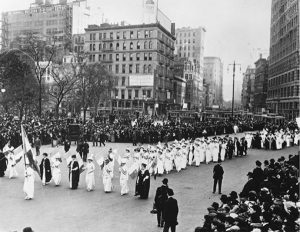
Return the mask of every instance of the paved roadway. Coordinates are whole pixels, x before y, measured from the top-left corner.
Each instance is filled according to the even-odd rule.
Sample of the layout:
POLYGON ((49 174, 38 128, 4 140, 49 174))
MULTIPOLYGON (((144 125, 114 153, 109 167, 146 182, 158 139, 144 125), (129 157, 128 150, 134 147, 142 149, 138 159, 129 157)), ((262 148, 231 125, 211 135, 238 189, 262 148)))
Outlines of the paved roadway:
MULTIPOLYGON (((157 227, 156 216, 150 213, 156 188, 161 185, 161 180, 165 177, 159 177, 155 180, 151 178, 149 200, 142 200, 134 197, 135 180, 129 180, 130 193, 126 196, 120 196, 119 177, 117 170, 117 165, 115 165, 114 189, 112 193, 104 194, 102 180, 100 176, 100 168, 96 164, 96 190, 88 193, 85 188, 85 173, 81 174, 79 189, 75 190, 68 189, 68 173, 65 160, 61 166, 62 172, 62 186, 56 187, 52 184, 43 187, 37 175, 35 185, 35 198, 31 201, 24 200, 24 195, 22 191, 23 183, 23 165, 22 160, 18 165, 19 178, 14 179, 0 178, 0 232, 15 231, 20 231, 27 226, 31 226, 35 232, 46 232, 50 231, 61 232, 108 232, 112 231, 133 232, 158 232, 163 230, 157 227)), ((174 189, 175 195, 179 205, 179 211, 177 232, 183 232, 193 231, 196 226, 202 225, 204 214, 213 201, 219 201, 220 194, 212 194, 212 174, 213 164, 201 164, 200 168, 194 167, 189 167, 179 173, 173 172, 167 175, 170 187, 174 189)), ((222 164, 225 172, 222 192, 227 195, 233 190, 240 192, 247 179, 246 174, 255 167, 255 161, 269 159, 296 153, 299 147, 292 147, 279 151, 249 150, 247 157, 235 158, 231 161, 227 160, 222 164)), ((106 153, 110 147, 117 149, 119 153, 123 152, 127 146, 133 147, 129 144, 108 143, 105 147, 91 147, 90 152, 98 156, 106 153)), ((62 152, 64 147, 53 148, 44 145, 40 151, 54 153, 58 151, 62 152)), ((75 151, 76 147, 72 144, 71 151, 75 151)))

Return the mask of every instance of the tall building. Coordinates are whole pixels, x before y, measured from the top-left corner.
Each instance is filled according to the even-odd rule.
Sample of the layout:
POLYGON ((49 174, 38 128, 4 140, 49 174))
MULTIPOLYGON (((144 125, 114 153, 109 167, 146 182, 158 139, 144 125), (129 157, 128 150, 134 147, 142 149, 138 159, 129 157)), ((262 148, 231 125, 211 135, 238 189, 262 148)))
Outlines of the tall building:
POLYGON ((268 75, 268 60, 263 58, 262 59, 262 54, 259 59, 255 62, 255 72, 254 91, 254 112, 257 113, 261 113, 265 112, 266 108, 267 89, 268 75))
POLYGON ((246 71, 243 76, 243 80, 241 97, 242 105, 243 109, 251 112, 253 111, 254 101, 254 94, 255 86, 254 88, 255 78, 255 69, 253 68, 247 67, 246 71))
POLYGON ((299 116, 299 71, 300 67, 299 54, 299 0, 272 0, 271 19, 270 47, 269 68, 267 106, 270 113, 276 113, 286 117, 286 118, 291 119, 299 116))
POLYGON ((208 106, 211 107, 214 105, 222 106, 223 100, 223 65, 220 58, 218 57, 204 57, 204 80, 208 87, 209 96, 208 97, 208 106))
POLYGON ((203 60, 204 54, 204 38, 206 30, 202 27, 194 28, 186 27, 176 29, 176 45, 175 53, 179 59, 182 59, 189 64, 184 66, 188 67, 188 65, 196 68, 192 70, 193 73, 194 74, 187 79, 186 94, 186 98, 185 100, 189 109, 201 109, 203 105, 203 82, 204 64, 203 60))
POLYGON ((68 47, 72 40, 72 34, 84 33, 84 29, 89 23, 90 15, 89 0, 78 0, 69 2, 65 0, 54 1, 48 0, 45 1, 41 0, 36 0, 35 3, 31 4, 30 9, 6 12, 2 13, 1 36, 0 46, 4 49, 9 48, 14 40, 19 36, 21 36, 27 33, 35 33, 50 39, 55 39, 58 46, 64 47, 68 47))
POLYGON ((173 82, 174 48, 175 38, 176 37, 158 23, 152 24, 130 25, 117 25, 103 24, 99 26, 91 25, 86 29, 85 38, 85 49, 89 54, 89 62, 100 62, 107 65, 108 70, 118 77, 118 82, 114 92, 112 94, 112 107, 116 109, 124 109, 141 110, 149 114, 156 112, 161 113, 165 113, 168 105, 174 103, 173 82))

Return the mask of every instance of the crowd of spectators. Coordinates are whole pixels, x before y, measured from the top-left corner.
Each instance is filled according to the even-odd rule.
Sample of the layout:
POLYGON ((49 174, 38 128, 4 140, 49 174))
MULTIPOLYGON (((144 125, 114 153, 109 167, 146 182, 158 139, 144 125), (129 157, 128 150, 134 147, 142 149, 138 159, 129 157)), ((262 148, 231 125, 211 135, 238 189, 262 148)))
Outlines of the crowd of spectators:
POLYGON ((300 224, 299 211, 300 207, 299 196, 299 184, 298 180, 299 174, 299 155, 289 155, 288 159, 282 156, 275 161, 275 159, 267 160, 263 161, 263 167, 261 161, 256 161, 256 166, 253 171, 248 173, 248 180, 240 194, 233 190, 229 195, 221 195, 220 199, 220 203, 216 202, 212 203, 211 207, 207 208, 208 212, 204 217, 204 222, 202 226, 195 228, 195 232, 221 232, 230 231, 253 232, 281 231, 294 232, 300 230, 300 224))
MULTIPOLYGON (((152 118, 139 117, 138 119, 124 118, 118 118, 114 120, 90 121, 84 123, 79 119, 71 120, 67 118, 61 119, 56 119, 48 117, 39 118, 37 117, 31 117, 21 121, 27 133, 29 140, 34 144, 35 138, 39 137, 42 145, 53 143, 53 140, 63 143, 68 137, 68 125, 71 123, 77 123, 81 125, 81 129, 82 139, 86 141, 93 142, 102 140, 113 142, 130 142, 134 144, 139 143, 152 143, 172 141, 176 139, 178 140, 191 138, 194 139, 198 137, 234 133, 233 129, 234 125, 238 126, 240 132, 245 131, 254 131, 261 130, 266 126, 272 130, 289 127, 292 131, 296 127, 295 123, 286 122, 285 124, 277 125, 268 124, 264 122, 251 119, 246 119, 241 117, 237 117, 233 119, 218 120, 207 119, 203 121, 195 121, 191 123, 183 122, 176 120, 159 120, 152 118)), ((14 120, 13 115, 4 115, 0 117, 1 122, 0 127, 0 149, 9 141, 14 148, 21 144, 20 125, 20 120, 14 120)))

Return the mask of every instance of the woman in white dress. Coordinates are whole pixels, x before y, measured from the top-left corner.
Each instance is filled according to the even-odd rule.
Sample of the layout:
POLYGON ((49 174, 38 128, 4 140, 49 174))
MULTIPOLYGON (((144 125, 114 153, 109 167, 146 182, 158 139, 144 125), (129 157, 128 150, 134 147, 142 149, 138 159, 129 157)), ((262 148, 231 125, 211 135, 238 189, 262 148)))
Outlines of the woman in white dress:
POLYGON ((202 162, 203 164, 206 160, 206 154, 207 146, 206 142, 205 142, 201 140, 201 142, 199 146, 200 159, 200 163, 202 162))
POLYGON ((176 148, 175 156, 174 157, 174 161, 177 172, 180 172, 181 170, 181 153, 180 155, 181 151, 181 147, 180 149, 179 144, 176 148))
POLYGON ((87 159, 88 161, 86 165, 86 185, 87 191, 93 191, 95 188, 95 175, 94 177, 95 166, 93 162, 93 157, 91 156, 87 159))
POLYGON ((103 181, 104 189, 105 193, 108 193, 112 191, 112 186, 113 170, 112 160, 108 158, 106 160, 105 158, 104 165, 102 174, 103 176, 103 181))
POLYGON ((61 181, 61 172, 60 167, 59 167, 61 163, 59 159, 59 157, 55 157, 55 160, 52 165, 52 178, 55 184, 55 186, 59 186, 61 181))
POLYGON ((16 168, 16 162, 15 157, 13 152, 9 152, 8 157, 9 177, 9 179, 17 177, 18 175, 16 168))
POLYGON ((213 142, 213 155, 212 153, 213 157, 213 162, 218 162, 219 156, 219 144, 215 139, 213 142))
POLYGON ((212 154, 213 146, 212 142, 208 141, 207 140, 206 155, 205 153, 206 164, 210 163, 212 160, 212 154))
POLYGON ((128 183, 128 170, 126 165, 127 161, 127 160, 123 158, 122 160, 121 158, 120 168, 119 166, 120 176, 120 181, 121 191, 121 195, 125 195, 128 194, 129 190, 128 183))
POLYGON ((164 156, 162 152, 162 150, 158 150, 157 165, 157 174, 159 175, 163 175, 164 171, 164 156))
POLYGON ((224 161, 225 160, 225 156, 226 150, 227 145, 225 140, 223 140, 221 146, 221 154, 220 155, 221 161, 224 161))
POLYGON ((286 145, 286 147, 290 147, 291 145, 291 137, 290 133, 287 133, 285 137, 286 145))
POLYGON ((29 166, 28 161, 25 165, 25 173, 24 171, 25 176, 23 190, 25 194, 25 198, 26 200, 30 200, 33 199, 34 195, 34 173, 33 169, 29 166))
POLYGON ((195 142, 194 152, 194 156, 195 164, 198 168, 200 166, 201 158, 201 153, 200 148, 201 150, 199 143, 197 142, 195 142))
POLYGON ((166 152, 165 153, 164 168, 167 174, 173 169, 173 161, 172 157, 171 148, 168 148, 166 152))

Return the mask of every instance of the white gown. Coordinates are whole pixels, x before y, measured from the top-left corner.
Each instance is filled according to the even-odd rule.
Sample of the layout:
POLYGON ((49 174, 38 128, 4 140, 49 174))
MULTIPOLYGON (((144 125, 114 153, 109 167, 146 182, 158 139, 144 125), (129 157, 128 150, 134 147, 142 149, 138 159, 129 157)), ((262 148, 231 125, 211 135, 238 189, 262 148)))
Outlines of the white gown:
POLYGON ((52 178, 56 186, 60 185, 61 179, 61 171, 59 167, 61 162, 56 160, 53 164, 52 167, 53 167, 52 172, 52 178))
POLYGON ((23 190, 26 196, 26 198, 33 199, 34 195, 34 172, 32 168, 31 167, 27 167, 26 169, 25 167, 25 176, 23 190))
POLYGON ((157 172, 160 176, 161 175, 164 173, 164 159, 163 155, 160 155, 157 160, 157 172))
POLYGON ((18 175, 16 168, 16 163, 15 159, 14 154, 9 154, 8 164, 9 170, 9 179, 19 176, 18 175))
POLYGON ((213 144, 213 162, 218 162, 219 154, 219 144, 215 142, 213 144))
POLYGON ((191 166, 193 162, 193 157, 194 155, 193 150, 193 146, 191 145, 189 149, 188 160, 188 165, 191 166))
POLYGON ((121 191, 121 195, 123 195, 128 194, 129 190, 128 183, 128 170, 126 165, 123 165, 125 166, 119 168, 120 174, 120 181, 121 191))
POLYGON ((210 163, 212 160, 212 147, 211 143, 207 145, 205 158, 206 160, 206 164, 210 163))
POLYGON ((225 160, 226 147, 226 143, 222 143, 221 148, 221 152, 220 156, 222 157, 220 157, 222 162, 223 161, 225 160))
POLYGON ((199 148, 200 158, 200 162, 205 162, 206 160, 206 156, 207 144, 205 143, 201 143, 199 148))
POLYGON ((113 166, 110 161, 108 164, 104 165, 103 170, 103 179, 104 191, 107 192, 111 192, 112 190, 112 186, 113 170, 113 166))
POLYGON ((88 162, 86 166, 86 185, 87 191, 91 191, 95 189, 95 175, 94 177, 95 166, 92 162, 90 163, 88 162))
MULTIPOLYGON (((201 158, 201 149, 198 144, 197 146, 196 144, 194 152, 194 156, 195 164, 197 167, 200 166, 201 158)), ((203 151, 202 152, 203 154, 203 151)))

